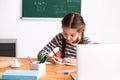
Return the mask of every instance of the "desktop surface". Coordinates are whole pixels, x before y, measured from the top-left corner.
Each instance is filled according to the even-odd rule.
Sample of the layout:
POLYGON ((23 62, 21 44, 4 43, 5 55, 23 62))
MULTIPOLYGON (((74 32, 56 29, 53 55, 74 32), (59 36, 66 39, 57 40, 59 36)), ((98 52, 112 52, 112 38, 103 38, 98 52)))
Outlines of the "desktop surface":
MULTIPOLYGON (((40 78, 39 80, 73 80, 71 76, 71 74, 75 74, 77 72, 72 72, 72 73, 65 75, 67 74, 61 73, 56 73, 56 71, 63 70, 67 70, 76 69, 76 66, 71 66, 63 65, 59 65, 47 64, 46 67, 46 75, 45 76, 40 78)), ((26 58, 17 58, 18 60, 21 64, 22 65, 18 68, 13 68, 9 66, 5 68, 0 68, 0 72, 5 72, 7 70, 30 70, 30 64, 28 59, 26 58)), ((8 59, 14 59, 14 57, 9 58, 8 56, 8 59)), ((35 60, 37 59, 32 59, 35 60)))

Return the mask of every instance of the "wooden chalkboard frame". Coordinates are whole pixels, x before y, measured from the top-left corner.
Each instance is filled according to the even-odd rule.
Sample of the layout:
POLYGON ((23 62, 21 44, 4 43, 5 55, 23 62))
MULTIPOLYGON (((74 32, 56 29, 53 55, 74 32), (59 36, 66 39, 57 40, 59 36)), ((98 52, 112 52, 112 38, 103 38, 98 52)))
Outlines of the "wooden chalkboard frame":
POLYGON ((64 16, 65 15, 68 13, 73 12, 81 13, 81 0, 21 0, 21 8, 22 6, 21 13, 21 19, 29 19, 27 20, 32 19, 42 19, 43 21, 43 19, 47 20, 45 19, 50 20, 48 19, 52 20, 50 19, 58 20, 60 19, 61 20, 64 16), (56 1, 58 2, 55 2, 56 1), (48 14, 49 13, 51 14, 48 14))

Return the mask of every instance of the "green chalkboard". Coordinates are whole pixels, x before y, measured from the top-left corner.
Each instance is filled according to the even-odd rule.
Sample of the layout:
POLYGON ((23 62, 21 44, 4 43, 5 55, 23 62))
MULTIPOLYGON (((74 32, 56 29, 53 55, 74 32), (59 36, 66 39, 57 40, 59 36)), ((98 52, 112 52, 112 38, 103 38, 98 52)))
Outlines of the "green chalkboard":
POLYGON ((22 0, 22 18, 61 18, 65 15, 70 12, 76 12, 81 13, 81 0, 22 0))

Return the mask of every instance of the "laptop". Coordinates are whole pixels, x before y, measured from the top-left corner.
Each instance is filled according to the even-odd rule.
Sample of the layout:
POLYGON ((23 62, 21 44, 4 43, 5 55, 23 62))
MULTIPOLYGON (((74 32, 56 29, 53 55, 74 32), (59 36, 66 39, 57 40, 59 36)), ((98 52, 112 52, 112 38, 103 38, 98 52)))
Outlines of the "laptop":
POLYGON ((71 74, 73 80, 77 80, 77 74, 71 74))
POLYGON ((77 80, 120 80, 120 44, 100 44, 98 45, 78 45, 77 48, 77 62, 78 60, 77 65, 78 63, 77 70, 77 80))

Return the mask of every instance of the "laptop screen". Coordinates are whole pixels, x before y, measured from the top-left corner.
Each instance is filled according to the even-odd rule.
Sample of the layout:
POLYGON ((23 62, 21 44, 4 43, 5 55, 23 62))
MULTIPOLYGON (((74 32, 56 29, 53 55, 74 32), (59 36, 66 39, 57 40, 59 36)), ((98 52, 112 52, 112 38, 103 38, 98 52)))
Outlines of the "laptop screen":
POLYGON ((78 60, 77 65, 78 63, 77 70, 77 80, 120 80, 120 44, 101 44, 99 45, 78 45, 77 48, 77 62, 78 60))

